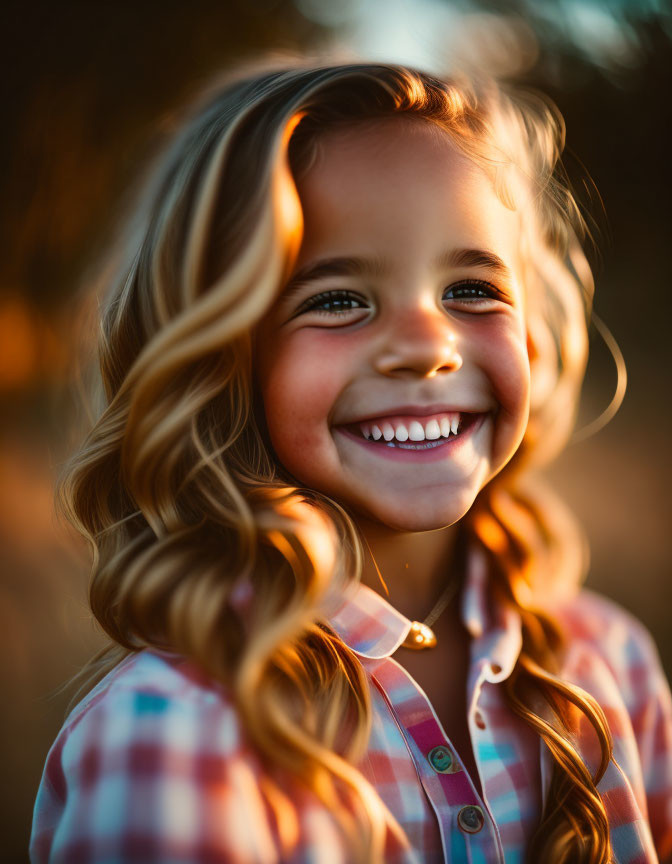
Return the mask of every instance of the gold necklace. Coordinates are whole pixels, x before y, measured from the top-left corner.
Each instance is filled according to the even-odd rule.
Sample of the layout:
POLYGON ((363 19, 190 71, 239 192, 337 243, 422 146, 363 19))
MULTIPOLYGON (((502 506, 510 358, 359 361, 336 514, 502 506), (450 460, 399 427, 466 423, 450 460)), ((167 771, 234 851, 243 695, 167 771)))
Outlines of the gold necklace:
POLYGON ((437 639, 431 627, 442 613, 455 595, 459 586, 459 580, 455 579, 447 585, 433 608, 423 622, 412 621, 410 630, 404 641, 400 647, 415 650, 421 650, 434 647, 437 643, 437 639))

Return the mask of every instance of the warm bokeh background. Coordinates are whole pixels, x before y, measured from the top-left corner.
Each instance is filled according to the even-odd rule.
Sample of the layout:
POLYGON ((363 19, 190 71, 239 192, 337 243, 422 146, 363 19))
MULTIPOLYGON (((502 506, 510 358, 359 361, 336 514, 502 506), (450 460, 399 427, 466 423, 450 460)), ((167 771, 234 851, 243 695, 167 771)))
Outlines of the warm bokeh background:
MULTIPOLYGON (((2 861, 24 861, 34 797, 46 752, 62 721, 67 697, 53 692, 93 651, 99 640, 86 609, 86 551, 53 519, 52 480, 68 449, 76 402, 72 382, 75 362, 91 333, 87 307, 81 303, 81 272, 102 247, 116 210, 140 163, 171 124, 171 113, 213 72, 260 51, 310 50, 319 53, 332 43, 363 58, 404 61, 440 71, 456 52, 480 52, 492 67, 521 77, 553 95, 568 123, 569 171, 595 220, 601 254, 591 256, 597 273, 597 311, 608 323, 625 354, 630 386, 620 414, 598 435, 571 447, 552 471, 553 480, 579 514, 590 539, 593 559, 588 585, 614 598, 642 619, 656 638, 668 676, 672 671, 670 558, 668 545, 670 461, 666 434, 670 419, 668 399, 671 209, 672 17, 664 0, 566 3, 559 0, 513 0, 497 3, 438 0, 227 0, 190 2, 26 3, 2 4, 0 70, 5 134, 1 138, 0 299, 0 535, 3 710, 0 731, 3 744, 2 861), (603 200, 584 181, 583 162, 603 200)), ((608 404, 615 382, 613 363, 596 337, 582 416, 586 423, 608 404)))

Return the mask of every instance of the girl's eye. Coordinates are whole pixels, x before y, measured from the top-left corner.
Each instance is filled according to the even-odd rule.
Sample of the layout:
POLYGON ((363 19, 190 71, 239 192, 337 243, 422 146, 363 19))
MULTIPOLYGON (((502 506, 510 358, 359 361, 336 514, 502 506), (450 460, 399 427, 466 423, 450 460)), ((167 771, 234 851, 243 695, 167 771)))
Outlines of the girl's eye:
POLYGON ((500 290, 490 283, 478 280, 466 280, 450 287, 443 295, 443 300, 451 300, 465 306, 471 306, 478 307, 489 304, 491 301, 503 299, 504 296, 500 290))
POLYGON ((352 292, 345 290, 331 290, 315 295, 302 303, 294 316, 310 312, 315 312, 319 314, 332 316, 346 313, 352 310, 367 308, 367 302, 362 298, 352 292))

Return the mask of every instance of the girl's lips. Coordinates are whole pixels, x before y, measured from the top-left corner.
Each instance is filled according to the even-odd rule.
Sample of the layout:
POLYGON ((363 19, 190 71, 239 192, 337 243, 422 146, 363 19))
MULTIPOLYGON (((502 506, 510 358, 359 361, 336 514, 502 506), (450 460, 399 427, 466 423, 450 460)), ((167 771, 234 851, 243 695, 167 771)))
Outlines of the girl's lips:
POLYGON ((376 442, 364 438, 360 433, 352 431, 352 426, 335 426, 335 430, 344 436, 370 451, 384 458, 405 462, 430 462, 450 458, 452 452, 457 448, 479 428, 487 415, 483 413, 477 414, 463 414, 464 420, 459 433, 446 438, 421 442, 406 441, 403 445, 391 446, 382 439, 376 442), (416 447, 422 447, 422 449, 412 449, 416 447))

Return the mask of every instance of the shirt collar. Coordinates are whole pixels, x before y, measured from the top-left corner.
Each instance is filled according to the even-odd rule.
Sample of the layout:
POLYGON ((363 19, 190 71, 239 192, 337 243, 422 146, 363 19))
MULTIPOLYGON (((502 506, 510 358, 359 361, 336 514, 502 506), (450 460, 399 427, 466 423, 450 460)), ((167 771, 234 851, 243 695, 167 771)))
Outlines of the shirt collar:
POLYGON ((411 621, 393 607, 385 598, 361 582, 355 582, 346 587, 342 604, 333 615, 329 616, 328 621, 341 638, 355 653, 370 659, 381 659, 394 653, 404 640, 411 627, 411 621))
MULTIPOLYGON (((467 571, 461 597, 461 615, 463 623, 472 637, 472 661, 487 660, 492 674, 487 676, 494 681, 502 680, 510 674, 520 651, 522 640, 520 616, 512 609, 494 607, 492 597, 488 591, 488 576, 485 558, 479 549, 473 548, 469 553, 467 571)), ((411 628, 411 621, 395 608, 381 595, 359 581, 346 586, 340 605, 328 619, 329 623, 351 650, 364 658, 379 659, 392 655, 403 642, 411 628)))

